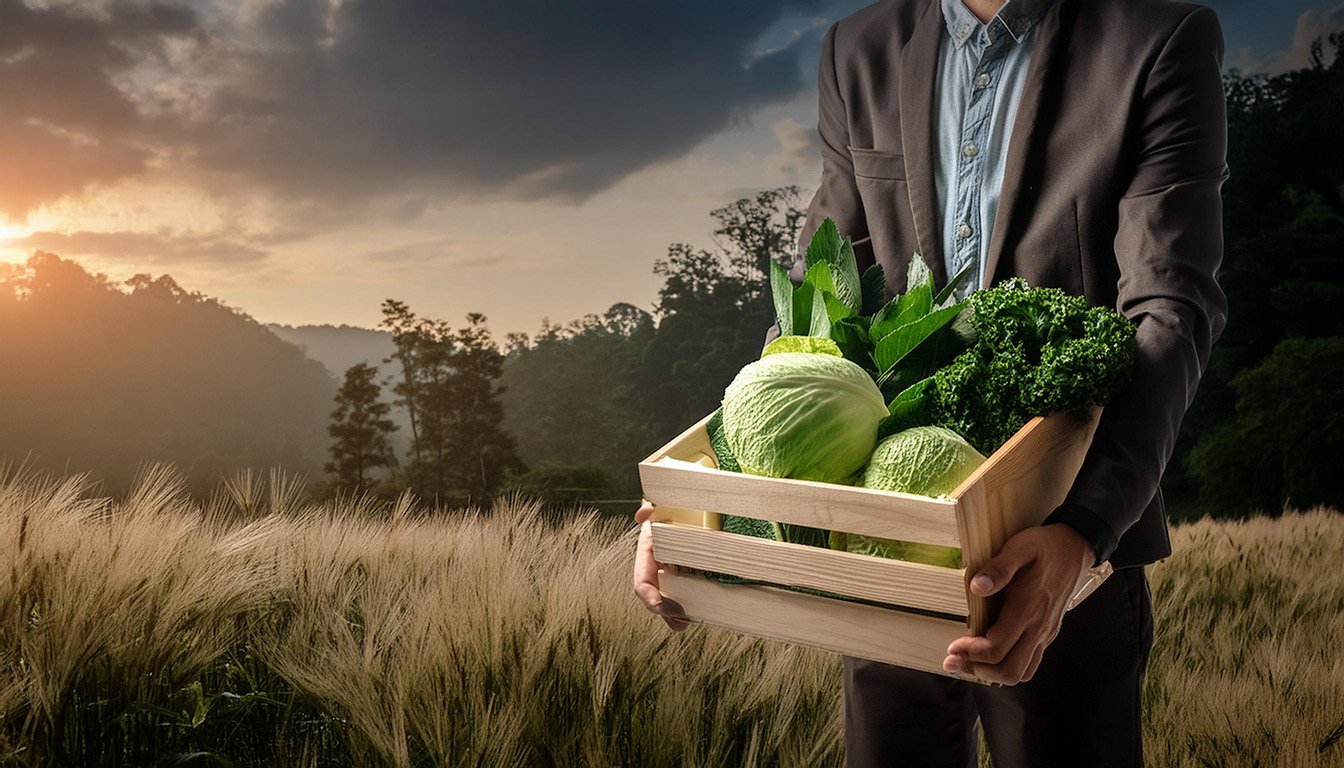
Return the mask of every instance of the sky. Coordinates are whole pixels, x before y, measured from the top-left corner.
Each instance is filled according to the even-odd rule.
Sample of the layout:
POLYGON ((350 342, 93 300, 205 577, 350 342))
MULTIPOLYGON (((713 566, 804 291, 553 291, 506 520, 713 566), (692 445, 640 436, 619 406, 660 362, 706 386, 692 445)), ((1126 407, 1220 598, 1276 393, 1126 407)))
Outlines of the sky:
MULTIPOLYGON (((651 308, 660 282, 651 267, 673 241, 710 246, 710 210, 761 189, 797 183, 809 197, 819 175, 815 75, 821 37, 830 23, 866 4, 843 0, 206 0, 116 1, 0 0, 0 261, 19 262, 38 249, 70 257, 113 278, 169 273, 186 287, 221 299, 266 323, 376 325, 382 299, 400 298, 421 314, 459 322, 467 312, 485 312, 495 332, 534 331, 545 317, 560 324, 622 301, 651 308)), ((1223 22, 1227 68, 1275 73, 1306 66, 1312 40, 1344 27, 1342 0, 1208 0, 1223 22)))

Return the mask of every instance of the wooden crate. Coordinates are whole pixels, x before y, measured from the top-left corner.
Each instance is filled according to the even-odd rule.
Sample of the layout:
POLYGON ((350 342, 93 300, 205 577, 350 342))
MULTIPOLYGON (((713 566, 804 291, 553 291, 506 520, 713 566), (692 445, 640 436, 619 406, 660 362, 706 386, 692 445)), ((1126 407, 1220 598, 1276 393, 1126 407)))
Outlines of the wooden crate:
MULTIPOLYGON (((1099 409, 1085 425, 1062 413, 1032 420, 983 464, 946 499, 719 471, 703 420, 639 464, 644 496, 656 506, 652 524, 654 554, 660 564, 660 589, 692 621, 858 657, 948 675, 941 667, 949 643, 958 636, 983 633, 995 618, 999 601, 970 595, 967 582, 1015 533, 1039 523, 1063 500, 1080 467, 1097 424, 1099 409), (948 568, 755 538, 721 531, 721 516, 726 514, 943 546, 961 547, 963 568, 948 568), (765 584, 727 584, 706 579, 699 571, 729 574, 765 584), (780 586, 807 588, 852 599, 841 599, 785 589, 780 586)), ((1106 562, 1081 578, 1070 608, 1091 593, 1111 572, 1106 562)))

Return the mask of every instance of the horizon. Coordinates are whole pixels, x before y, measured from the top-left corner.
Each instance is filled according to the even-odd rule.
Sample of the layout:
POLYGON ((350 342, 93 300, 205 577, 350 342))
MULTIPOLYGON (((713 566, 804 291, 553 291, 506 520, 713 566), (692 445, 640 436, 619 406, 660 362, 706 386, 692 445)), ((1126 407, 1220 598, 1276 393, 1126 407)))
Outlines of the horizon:
MULTIPOLYGON (((450 322, 481 311, 498 337, 535 331, 546 320, 562 325, 622 301, 651 310, 660 281, 651 268, 673 242, 712 247, 710 210, 759 190, 795 184, 810 198, 820 166, 815 129, 815 70, 821 35, 829 24, 865 4, 840 0, 765 0, 712 14, 701 4, 583 12, 529 6, 516 26, 506 22, 514 6, 456 9, 320 1, 283 7, 267 1, 170 6, 57 4, 34 9, 12 1, 0 4, 0 95, 10 107, 0 125, 19 158, 0 190, 0 262, 21 262, 37 250, 50 251, 118 281, 139 273, 165 274, 266 324, 377 327, 380 301, 392 296, 450 322), (471 44, 483 36, 504 40, 517 59, 483 64, 471 44), (576 53, 565 35, 594 32, 609 44, 576 53), (393 57, 393 42, 410 53, 393 57)), ((1344 25, 1344 5, 1316 0, 1278 4, 1218 0, 1229 70, 1275 74, 1308 65, 1311 42, 1344 25)))

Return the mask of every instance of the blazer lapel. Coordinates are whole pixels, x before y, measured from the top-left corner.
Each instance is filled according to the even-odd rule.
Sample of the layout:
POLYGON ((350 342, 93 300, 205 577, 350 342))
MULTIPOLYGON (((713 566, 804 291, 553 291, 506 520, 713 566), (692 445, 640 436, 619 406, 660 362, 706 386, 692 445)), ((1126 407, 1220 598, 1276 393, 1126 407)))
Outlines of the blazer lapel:
POLYGON ((941 246, 940 220, 933 174, 933 98, 938 64, 939 46, 945 28, 939 0, 931 0, 900 53, 900 120, 910 200, 921 255, 934 275, 936 285, 946 285, 947 278, 941 246))
POLYGON ((1040 126, 1038 119, 1041 105, 1044 82, 1053 68, 1054 61, 1067 36, 1061 34, 1061 8, 1068 0, 1056 0, 1042 19, 1038 22, 1036 48, 1031 60, 1007 150, 1004 175, 985 266, 983 287, 990 287, 1001 258, 1012 219, 1019 199, 1026 162, 1040 126))

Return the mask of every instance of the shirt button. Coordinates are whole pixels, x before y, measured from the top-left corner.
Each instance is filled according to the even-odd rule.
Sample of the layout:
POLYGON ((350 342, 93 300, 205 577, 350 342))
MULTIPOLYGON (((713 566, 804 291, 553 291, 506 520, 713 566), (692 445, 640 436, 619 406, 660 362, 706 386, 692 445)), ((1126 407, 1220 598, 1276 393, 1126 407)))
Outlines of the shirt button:
POLYGON ((983 72, 977 75, 973 81, 975 86, 980 87, 987 86, 990 82, 990 74, 983 72))
POLYGON ((957 233, 959 237, 963 238, 968 238, 972 233, 970 226, 966 223, 962 223, 959 228, 957 233))
POLYGON ((974 142, 967 142, 963 150, 965 155, 969 157, 974 156, 978 153, 978 148, 974 142))

